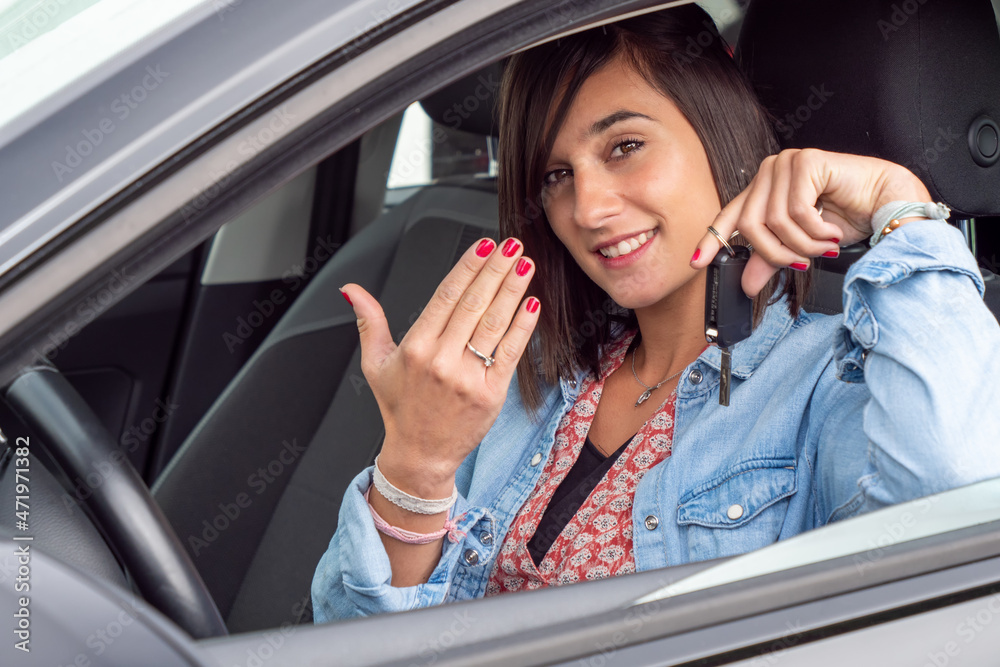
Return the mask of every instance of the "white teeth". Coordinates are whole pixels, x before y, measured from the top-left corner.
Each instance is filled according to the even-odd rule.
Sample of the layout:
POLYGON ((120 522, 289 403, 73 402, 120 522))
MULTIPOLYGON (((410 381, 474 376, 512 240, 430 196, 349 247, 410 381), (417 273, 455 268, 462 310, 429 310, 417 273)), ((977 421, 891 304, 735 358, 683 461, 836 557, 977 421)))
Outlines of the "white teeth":
POLYGON ((605 247, 600 249, 601 254, 609 258, 614 258, 628 254, 639 248, 655 235, 655 229, 647 233, 641 233, 635 237, 621 241, 617 245, 605 247))

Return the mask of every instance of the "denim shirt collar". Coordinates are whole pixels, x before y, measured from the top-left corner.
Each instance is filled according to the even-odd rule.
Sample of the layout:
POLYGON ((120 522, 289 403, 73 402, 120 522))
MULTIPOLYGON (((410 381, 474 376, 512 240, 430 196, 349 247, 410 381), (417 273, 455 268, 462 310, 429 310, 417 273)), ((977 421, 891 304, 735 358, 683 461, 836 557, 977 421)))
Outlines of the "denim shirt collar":
MULTIPOLYGON (((766 308, 760 324, 756 327, 748 338, 733 346, 731 351, 732 359, 732 375, 742 379, 749 378, 776 343, 784 337, 792 327, 793 320, 788 311, 787 297, 783 297, 766 308)), ((721 371, 721 349, 714 345, 706 349, 698 359, 717 371, 721 371)))

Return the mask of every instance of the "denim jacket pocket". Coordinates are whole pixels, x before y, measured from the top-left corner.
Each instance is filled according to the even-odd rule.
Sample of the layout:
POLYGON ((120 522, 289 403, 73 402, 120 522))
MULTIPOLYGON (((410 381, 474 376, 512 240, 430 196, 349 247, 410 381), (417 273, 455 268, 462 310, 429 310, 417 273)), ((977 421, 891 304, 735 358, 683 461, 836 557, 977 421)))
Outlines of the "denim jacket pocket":
POLYGON ((795 459, 776 459, 745 461, 733 466, 712 480, 681 495, 678 508, 677 521, 686 537, 690 560, 694 561, 740 554, 766 546, 777 540, 784 522, 789 499, 796 491, 795 459))

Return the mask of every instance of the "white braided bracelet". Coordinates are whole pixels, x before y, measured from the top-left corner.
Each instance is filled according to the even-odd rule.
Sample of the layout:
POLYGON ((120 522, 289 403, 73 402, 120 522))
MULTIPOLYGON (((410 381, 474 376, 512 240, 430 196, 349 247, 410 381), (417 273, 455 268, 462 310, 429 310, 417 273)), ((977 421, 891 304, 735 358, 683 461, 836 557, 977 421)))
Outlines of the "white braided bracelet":
POLYGON ((899 220, 906 217, 924 217, 930 219, 947 219, 951 213, 950 208, 942 203, 895 201, 882 206, 872 217, 872 228, 874 232, 870 240, 870 246, 874 247, 882 238, 900 225, 899 220))
POLYGON ((391 503, 413 513, 429 515, 438 514, 449 510, 457 500, 458 494, 457 487, 454 487, 450 497, 442 499, 429 500, 410 495, 391 484, 383 475, 378 465, 378 457, 376 457, 374 465, 373 480, 375 487, 383 497, 391 503))

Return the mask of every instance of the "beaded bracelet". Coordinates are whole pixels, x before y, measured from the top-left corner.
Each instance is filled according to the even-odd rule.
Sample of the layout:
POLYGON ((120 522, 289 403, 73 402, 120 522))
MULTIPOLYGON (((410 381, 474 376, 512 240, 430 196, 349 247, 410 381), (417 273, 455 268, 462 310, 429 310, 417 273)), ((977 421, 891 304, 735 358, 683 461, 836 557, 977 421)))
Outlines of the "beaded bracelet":
POLYGON ((870 240, 870 246, 874 247, 883 237, 899 227, 901 218, 910 217, 924 217, 930 219, 947 219, 951 213, 950 208, 943 203, 895 201, 882 206, 872 217, 872 228, 874 232, 870 240))

